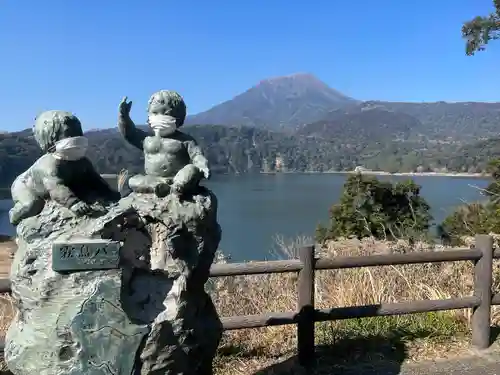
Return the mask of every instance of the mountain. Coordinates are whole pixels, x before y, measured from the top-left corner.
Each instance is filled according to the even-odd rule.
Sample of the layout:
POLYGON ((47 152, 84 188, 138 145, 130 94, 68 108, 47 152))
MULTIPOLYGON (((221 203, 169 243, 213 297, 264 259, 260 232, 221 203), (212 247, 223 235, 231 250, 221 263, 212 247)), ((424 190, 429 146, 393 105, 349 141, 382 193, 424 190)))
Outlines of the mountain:
MULTIPOLYGON (((500 103, 414 103, 373 101, 361 102, 350 98, 330 88, 310 74, 296 74, 289 76, 265 80, 237 97, 205 112, 189 118, 183 130, 196 138, 204 150, 214 173, 247 173, 273 171, 315 171, 350 170, 360 165, 370 169, 394 172, 408 172, 417 170, 483 171, 489 159, 500 155, 499 127, 500 123, 500 103)), ((143 172, 143 154, 126 143, 115 129, 87 131, 90 147, 88 154, 100 173, 117 173, 124 167, 132 173, 143 172)), ((6 187, 39 156, 40 152, 31 135, 31 129, 14 133, 0 133, 0 187, 6 187)))
POLYGON ((232 126, 236 125, 251 126, 270 129, 293 129, 297 126, 320 120, 329 112, 357 101, 329 87, 313 75, 303 73, 264 80, 245 92, 204 112, 191 116, 187 120, 186 124, 212 124, 232 126))
POLYGON ((377 100, 362 102, 352 99, 329 87, 313 75, 301 73, 265 80, 241 94, 204 112, 188 117, 186 124, 211 124, 231 126, 253 126, 270 130, 291 131, 298 129, 304 134, 304 125, 314 124, 311 129, 323 128, 322 133, 329 132, 336 137, 337 131, 327 131, 328 123, 332 124, 335 130, 354 125, 352 132, 372 126, 370 116, 366 114, 353 114, 353 112, 370 109, 370 115, 377 115, 376 107, 394 114, 383 113, 393 119, 388 124, 397 123, 397 116, 409 115, 421 123, 412 125, 409 117, 400 120, 412 126, 411 136, 432 141, 470 143, 480 139, 497 136, 500 122, 500 103, 468 102, 390 102, 377 100), (345 114, 349 118, 341 118, 345 114))
POLYGON ((430 140, 470 142, 476 141, 480 138, 484 138, 495 137, 499 135, 500 125, 500 103, 472 102, 436 102, 420 103, 398 102, 371 101, 363 103, 365 105, 376 106, 391 111, 407 114, 417 119, 422 123, 422 127, 418 130, 419 135, 424 137, 430 140))
POLYGON ((317 137, 328 139, 338 139, 344 142, 369 142, 387 140, 405 140, 409 138, 413 131, 421 129, 422 123, 414 117, 404 113, 390 110, 380 106, 373 106, 362 103, 330 112, 321 120, 299 127, 296 134, 317 137))
POLYGON ((414 139, 424 139, 429 142, 440 142, 464 144, 499 136, 500 122, 500 103, 466 102, 449 103, 445 102, 434 102, 422 103, 400 102, 368 101, 349 104, 341 108, 330 112, 321 120, 299 127, 298 132, 302 134, 314 134, 324 136, 338 137, 341 132, 347 131, 353 134, 359 132, 360 136, 364 134, 369 137, 373 135, 378 138, 391 132, 400 132, 405 130, 401 127, 408 127, 412 129, 408 137, 414 139))

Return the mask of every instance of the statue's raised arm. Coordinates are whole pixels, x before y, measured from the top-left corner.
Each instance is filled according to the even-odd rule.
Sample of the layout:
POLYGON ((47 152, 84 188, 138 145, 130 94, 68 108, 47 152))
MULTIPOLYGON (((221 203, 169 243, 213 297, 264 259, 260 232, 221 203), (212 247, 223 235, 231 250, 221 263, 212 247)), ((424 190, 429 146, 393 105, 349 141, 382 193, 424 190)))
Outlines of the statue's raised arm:
POLYGON ((131 144, 143 151, 143 144, 144 140, 147 136, 146 132, 142 130, 137 128, 134 123, 130 117, 130 112, 132 104, 132 101, 127 102, 127 97, 124 97, 119 105, 118 126, 120 132, 125 139, 131 144))

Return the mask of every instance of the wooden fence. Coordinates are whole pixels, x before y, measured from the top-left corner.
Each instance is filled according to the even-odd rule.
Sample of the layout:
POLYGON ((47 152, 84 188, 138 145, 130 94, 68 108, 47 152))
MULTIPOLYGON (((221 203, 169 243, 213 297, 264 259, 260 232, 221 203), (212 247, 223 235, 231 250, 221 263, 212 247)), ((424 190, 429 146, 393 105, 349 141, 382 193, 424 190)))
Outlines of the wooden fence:
MULTIPOLYGON (((500 305, 500 294, 492 295, 492 273, 493 259, 500 259, 500 250, 493 250, 493 238, 487 235, 477 235, 474 248, 429 252, 417 252, 402 254, 388 254, 348 257, 339 257, 328 259, 316 258, 313 245, 300 249, 300 259, 262 262, 218 264, 212 266, 210 276, 219 277, 277 273, 298 272, 298 302, 297 311, 271 313, 256 315, 225 317, 221 318, 225 330, 230 330, 292 324, 297 324, 297 346, 299 363, 307 367, 314 363, 314 323, 317 322, 343 319, 398 315, 469 308, 473 308, 472 319, 472 345, 478 349, 487 349, 490 345, 490 331, 491 305, 500 305), (440 300, 429 300, 346 307, 335 307, 320 310, 314 308, 315 270, 324 270, 444 262, 474 261, 474 294, 469 297, 440 300)), ((0 280, 0 293, 10 293, 10 285, 9 280, 0 280)))

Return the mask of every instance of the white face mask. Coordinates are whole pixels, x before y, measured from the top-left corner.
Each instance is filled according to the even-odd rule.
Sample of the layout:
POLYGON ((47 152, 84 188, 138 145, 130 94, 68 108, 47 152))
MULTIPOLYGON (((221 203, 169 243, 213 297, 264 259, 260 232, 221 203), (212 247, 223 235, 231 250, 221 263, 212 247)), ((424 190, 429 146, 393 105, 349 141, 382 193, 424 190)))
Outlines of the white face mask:
POLYGON ((167 115, 149 115, 148 121, 155 134, 161 136, 166 136, 170 135, 175 132, 177 128, 176 124, 176 120, 174 117, 167 115))
POLYGON ((88 141, 86 137, 82 136, 77 136, 63 139, 55 143, 55 150, 52 155, 57 159, 64 160, 69 160, 71 161, 78 160, 84 157, 86 153, 88 145, 88 141))

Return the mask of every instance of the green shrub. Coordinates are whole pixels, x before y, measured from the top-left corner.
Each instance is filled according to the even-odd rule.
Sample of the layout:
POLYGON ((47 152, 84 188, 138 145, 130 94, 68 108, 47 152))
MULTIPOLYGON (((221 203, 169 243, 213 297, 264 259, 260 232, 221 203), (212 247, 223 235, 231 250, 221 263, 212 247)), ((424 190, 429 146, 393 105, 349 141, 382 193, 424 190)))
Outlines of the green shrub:
POLYGON ((357 174, 348 177, 344 185, 339 203, 332 205, 329 214, 330 218, 328 226, 318 226, 316 233, 318 242, 341 237, 374 237, 380 239, 413 238, 428 231, 432 217, 429 212, 430 208, 425 199, 420 196, 421 187, 412 180, 394 183, 379 180, 375 177, 357 174))

